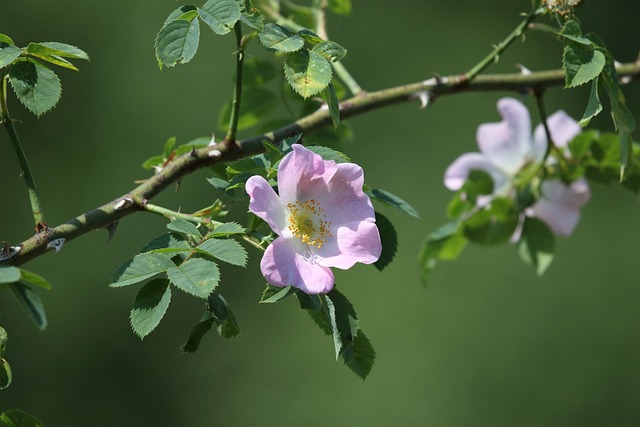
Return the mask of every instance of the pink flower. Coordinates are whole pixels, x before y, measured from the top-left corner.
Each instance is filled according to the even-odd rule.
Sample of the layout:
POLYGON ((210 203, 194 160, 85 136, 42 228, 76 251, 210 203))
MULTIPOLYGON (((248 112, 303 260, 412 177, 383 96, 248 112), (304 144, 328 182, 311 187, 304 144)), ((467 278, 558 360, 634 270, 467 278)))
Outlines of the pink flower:
MULTIPOLYGON (((501 98, 497 104, 498 111, 503 118, 501 122, 480 125, 477 131, 477 141, 481 153, 466 153, 457 158, 446 170, 444 178, 445 186, 451 190, 457 191, 463 186, 471 170, 482 170, 490 175, 494 183, 493 195, 513 196, 514 182, 518 173, 531 163, 540 164, 543 160, 548 144, 544 128, 540 123, 531 135, 531 120, 527 108, 518 100, 511 98, 501 98)), ((542 183, 542 198, 527 211, 527 215, 539 217, 558 235, 567 235, 571 233, 578 221, 581 207, 589 200, 590 192, 586 181, 580 179, 568 186, 557 180, 542 183)), ((571 117, 561 110, 548 117, 547 122, 554 144, 560 148, 566 149, 567 145, 582 129, 571 117)), ((483 204, 489 200, 482 198, 483 204)))
POLYGON ((293 144, 293 151, 284 157, 278 167, 278 195, 262 176, 253 176, 246 182, 246 190, 250 197, 249 210, 264 220, 278 236, 266 250, 260 264, 262 273, 269 284, 280 287, 291 286, 298 288, 309 294, 327 293, 334 287, 334 277, 330 267, 348 269, 358 262, 366 264, 374 263, 380 256, 382 248, 373 207, 369 198, 362 190, 364 179, 362 168, 352 163, 337 164, 333 161, 327 161, 301 145, 293 144))

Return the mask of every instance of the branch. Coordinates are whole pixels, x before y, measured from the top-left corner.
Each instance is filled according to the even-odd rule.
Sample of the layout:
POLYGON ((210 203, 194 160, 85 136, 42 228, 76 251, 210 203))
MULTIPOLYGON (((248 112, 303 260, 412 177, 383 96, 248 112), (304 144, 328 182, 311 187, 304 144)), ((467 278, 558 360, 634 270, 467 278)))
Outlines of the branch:
MULTIPOLYGON (((94 230, 107 226, 132 213, 145 210, 147 202, 173 183, 201 168, 263 152, 263 140, 276 142, 288 137, 302 133, 306 134, 331 124, 331 118, 328 108, 324 107, 288 125, 268 133, 233 142, 228 141, 195 150, 174 160, 159 172, 128 193, 100 207, 76 217, 65 223, 39 233, 19 244, 20 251, 14 256, 0 263, 0 265, 21 265, 45 253, 47 244, 53 240, 63 238, 68 241, 94 230)), ((425 81, 390 88, 370 93, 363 93, 344 101, 340 105, 341 117, 345 119, 351 117, 387 106, 426 98, 431 101, 441 96, 467 92, 507 91, 521 93, 526 93, 564 84, 565 75, 562 69, 522 74, 518 73, 506 74, 480 75, 471 81, 464 75, 431 78, 425 81)), ((621 65, 616 69, 620 78, 640 80, 640 58, 637 62, 621 65)))

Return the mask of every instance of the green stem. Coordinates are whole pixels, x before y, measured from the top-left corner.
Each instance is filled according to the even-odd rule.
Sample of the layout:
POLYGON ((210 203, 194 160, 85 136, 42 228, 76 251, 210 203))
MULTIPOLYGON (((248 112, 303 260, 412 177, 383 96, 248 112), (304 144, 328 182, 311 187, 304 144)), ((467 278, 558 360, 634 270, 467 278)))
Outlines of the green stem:
POLYGON ((221 223, 216 221, 212 221, 210 218, 195 216, 191 214, 187 214, 178 212, 159 206, 148 203, 143 205, 143 210, 153 213, 161 215, 171 220, 179 218, 198 224, 211 224, 220 225, 221 223))
POLYGON ((32 210, 36 231, 42 231, 46 228, 46 224, 34 178, 25 153, 21 144, 8 109, 7 100, 7 89, 8 75, 0 75, 1 80, 0 99, 0 119, 4 124, 11 140, 18 159, 18 162, 27 185, 28 194, 32 210))
POLYGON ((534 11, 526 16, 526 17, 506 38, 495 46, 492 52, 490 52, 487 56, 468 71, 464 75, 468 80, 472 80, 479 74, 492 64, 498 60, 500 55, 516 40, 527 30, 530 23, 539 16, 540 16, 547 12, 545 8, 539 8, 534 11))
POLYGON ((552 150, 554 151, 562 163, 566 165, 568 161, 565 157, 563 152, 556 146, 552 138, 550 130, 548 126, 548 117, 544 103, 544 94, 542 90, 535 90, 534 92, 536 100, 536 103, 540 118, 540 122, 542 123, 545 133, 547 140, 547 145, 543 160, 541 166, 544 165, 552 150))
POLYGON ((237 43, 236 64, 236 71, 235 88, 232 102, 231 113, 228 131, 224 141, 232 143, 236 140, 238 124, 240 113, 243 79, 244 45, 242 33, 241 23, 239 20, 234 26, 237 43))

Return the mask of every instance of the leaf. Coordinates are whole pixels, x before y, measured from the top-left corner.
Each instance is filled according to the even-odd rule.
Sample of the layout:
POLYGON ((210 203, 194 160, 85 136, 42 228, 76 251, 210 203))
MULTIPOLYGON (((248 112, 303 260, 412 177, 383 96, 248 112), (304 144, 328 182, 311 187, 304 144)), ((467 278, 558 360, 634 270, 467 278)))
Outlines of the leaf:
POLYGON ((602 71, 606 63, 605 55, 601 51, 597 50, 590 46, 586 46, 579 44, 569 43, 565 45, 563 56, 563 67, 566 77, 566 83, 565 87, 570 88, 579 86, 597 78, 602 71))
POLYGON ((373 265, 381 272, 385 267, 389 265, 395 256, 398 244, 397 237, 397 233, 394 227, 388 218, 378 212, 375 212, 376 223, 380 236, 382 244, 382 252, 378 260, 373 265))
POLYGON ((0 34, 0 43, 10 44, 11 45, 15 45, 15 44, 12 38, 5 34, 1 33, 0 34))
POLYGON ((11 283, 19 281, 21 277, 21 272, 19 268, 12 266, 0 266, 0 283, 11 283))
POLYGON ((476 213, 464 222, 464 235, 470 240, 476 243, 487 245, 494 245, 508 241, 515 231, 518 224, 518 214, 516 211, 512 200, 505 198, 494 198, 491 205, 476 213))
POLYGON ((351 0, 329 0, 328 3, 329 9, 333 12, 337 14, 344 15, 349 15, 351 12, 351 0))
POLYGON ((348 163, 352 161, 348 156, 341 152, 327 147, 316 145, 311 145, 306 147, 310 151, 321 156, 325 160, 330 161, 334 161, 339 164, 340 163, 348 163))
POLYGON ((158 274, 166 272, 169 269, 176 266, 169 257, 161 254, 149 252, 139 254, 119 267, 114 274, 110 287, 121 287, 126 286, 144 281, 158 274))
POLYGON ((167 276, 173 285, 184 291, 199 298, 206 299, 218 284, 220 276, 218 268, 214 262, 199 258, 190 258, 179 266, 170 267, 167 271, 167 276))
POLYGON ((258 10, 254 10, 253 13, 248 13, 245 9, 242 13, 240 20, 248 26, 257 30, 262 31, 264 27, 264 20, 260 11, 258 10))
POLYGON ((12 380, 12 372, 10 366, 6 360, 0 357, 0 390, 7 388, 11 384, 12 380))
POLYGON ((421 247, 418 259, 418 263, 422 270, 422 283, 426 285, 430 275, 439 260, 452 260, 457 258, 461 253, 467 244, 467 240, 463 235, 461 225, 457 222, 451 222, 439 228, 430 234, 421 247))
POLYGON ((389 192, 380 189, 372 188, 365 192, 370 197, 381 202, 394 207, 418 219, 422 219, 421 218, 417 211, 408 203, 399 197, 389 192))
POLYGON ((241 10, 237 1, 233 0, 208 0, 202 7, 197 9, 199 17, 217 34, 222 35, 229 33, 234 25, 241 17, 241 10))
POLYGON ((12 283, 8 285, 11 290, 32 320, 40 330, 44 330, 47 325, 47 320, 43 304, 38 294, 26 285, 18 282, 16 283, 12 283))
POLYGON ((45 279, 41 276, 37 274, 24 269, 20 269, 21 276, 20 280, 29 284, 33 285, 38 286, 45 289, 51 289, 51 284, 45 279))
POLYGON ((342 354, 345 364, 358 376, 364 380, 371 371, 375 361, 376 355, 375 351, 371 343, 362 330, 359 330, 357 336, 355 336, 351 345, 345 347, 342 354))
POLYGON ((4 425, 6 427, 43 427, 42 422, 38 419, 18 409, 11 409, 13 410, 8 410, 0 414, 0 420, 4 425))
MULTIPOLYGON (((184 19, 185 15, 191 12, 196 12, 197 16, 197 7, 190 5, 184 5, 174 10, 169 16, 168 16, 163 24, 163 27, 173 21, 177 19, 184 19)), ((190 21, 192 19, 185 19, 190 21)))
MULTIPOLYGON (((267 89, 259 87, 253 87, 252 89, 243 92, 240 113, 238 117, 237 130, 244 130, 257 125, 262 121, 275 109, 278 104, 278 99, 274 93, 267 89)), ((232 107, 232 101, 230 100, 224 104, 219 113, 217 126, 221 129, 227 129, 230 120, 232 107)))
POLYGON ((158 249, 169 248, 177 248, 179 249, 190 250, 190 246, 186 240, 185 236, 176 233, 168 232, 160 235, 156 237, 146 244, 141 250, 141 252, 147 252, 158 249))
MULTIPOLYGON (((247 57, 243 64, 243 88, 253 88, 261 86, 276 79, 278 75, 276 68, 272 62, 266 59, 258 57, 247 57)), ((244 101, 244 97, 245 93, 243 93, 243 103, 244 101)))
POLYGON ((8 336, 5 330, 5 329, 0 326, 0 356, 4 355, 6 349, 6 345, 8 340, 8 336))
POLYGON ((182 351, 189 353, 193 353, 197 351, 199 347, 201 341, 205 334, 210 331, 214 324, 214 318, 212 314, 207 310, 203 315, 201 319, 192 329, 186 343, 181 347, 182 351))
POLYGON ((272 286, 267 284, 260 300, 259 303, 275 303, 279 302, 296 293, 296 289, 290 286, 284 287, 278 287, 272 286))
POLYGON ((592 87, 590 92, 590 96, 584 113, 582 118, 580 119, 579 124, 581 126, 587 126, 591 119, 599 114, 603 110, 602 104, 599 98, 599 79, 594 79, 592 83, 592 87))
POLYGON ((240 328, 229 305, 222 295, 217 292, 214 292, 209 298, 209 310, 213 316, 214 322, 217 326, 218 333, 224 338, 229 339, 238 336, 240 333, 240 328))
POLYGON ((340 105, 332 84, 330 83, 327 87, 323 92, 323 97, 328 107, 334 127, 334 129, 337 129, 340 123, 340 105))
POLYGON ((56 74, 48 68, 40 64, 29 61, 23 61, 14 65, 9 72, 11 86, 21 103, 30 111, 38 117, 48 111, 56 105, 61 96, 62 91, 60 82, 56 74))
POLYGON ((334 62, 342 60, 347 54, 347 50, 343 47, 337 43, 330 41, 322 41, 316 45, 312 49, 312 51, 320 54, 328 60, 334 62))
POLYGON ((23 53, 23 49, 17 47, 13 45, 5 43, 0 40, 0 68, 3 68, 12 63, 23 53))
POLYGON ((167 225, 167 229, 194 238, 199 241, 202 237, 202 235, 196 226, 192 223, 182 218, 178 218, 173 220, 167 225))
POLYGON ((138 292, 134 300, 130 316, 131 326, 135 333, 142 339, 156 328, 164 316, 170 303, 171 297, 171 290, 168 280, 164 279, 156 279, 145 284, 138 292))
POLYGON ((303 50, 298 50, 287 55, 285 62, 285 77, 293 89, 301 96, 306 99, 323 91, 328 86, 331 81, 332 75, 332 69, 330 63, 319 53, 313 51, 303 50))
POLYGON ((542 275, 550 265, 553 260, 555 248, 555 238, 552 232, 545 223, 535 218, 527 217, 524 222, 521 236, 518 244, 519 254, 525 263, 532 265, 535 268, 538 275, 542 275))
POLYGON ((63 58, 80 59, 88 60, 89 58, 85 52, 74 46, 53 42, 35 43, 31 42, 27 47, 25 51, 29 56, 32 56, 66 68, 78 71, 78 69, 74 64, 63 58))
POLYGON ((246 266, 247 258, 247 252, 239 243, 232 239, 218 239, 213 238, 205 240, 197 248, 224 262, 234 265, 243 267, 246 266))
POLYGON ((245 234, 247 230, 237 223, 233 222, 228 223, 224 223, 215 227, 214 230, 207 234, 207 238, 216 237, 226 237, 231 235, 240 234, 245 234))
POLYGON ((170 67, 189 62, 194 56, 198 49, 200 32, 199 22, 196 18, 191 21, 176 19, 163 26, 159 33, 157 34, 155 42, 155 51, 161 69, 163 64, 170 67))
POLYGON ((304 46, 304 41, 300 36, 293 34, 286 28, 276 24, 270 23, 265 25, 263 30, 259 35, 259 39, 263 46, 268 49, 280 52, 296 52, 304 46))
POLYGON ((75 46, 63 43, 57 42, 40 42, 39 45, 51 49, 55 51, 55 53, 50 53, 52 54, 67 58, 76 59, 89 60, 88 54, 84 51, 75 46))

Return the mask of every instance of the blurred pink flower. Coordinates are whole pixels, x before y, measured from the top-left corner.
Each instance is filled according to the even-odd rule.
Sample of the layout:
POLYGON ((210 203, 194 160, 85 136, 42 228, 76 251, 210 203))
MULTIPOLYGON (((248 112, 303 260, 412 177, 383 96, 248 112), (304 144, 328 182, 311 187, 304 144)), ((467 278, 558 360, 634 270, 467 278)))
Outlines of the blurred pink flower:
MULTIPOLYGON (((445 171, 444 182, 447 189, 458 191, 467 179, 470 171, 479 170, 486 172, 494 182, 493 196, 499 195, 506 196, 512 195, 515 176, 528 165, 542 163, 548 144, 543 124, 538 125, 531 135, 531 119, 527 108, 518 100, 511 98, 501 98, 497 104, 497 110, 503 118, 502 122, 483 124, 478 127, 477 138, 480 153, 466 153, 457 158, 445 171)), ((528 215, 537 217, 542 220, 558 235, 567 235, 572 232, 579 219, 580 209, 590 198, 589 188, 585 180, 581 179, 567 186, 559 180, 546 181, 542 185, 542 198, 526 211, 528 215)), ((548 117, 546 121, 554 143, 558 148, 566 149, 567 145, 582 129, 571 117, 561 110, 548 117)), ((489 202, 490 198, 481 197, 482 203, 489 202)))
POLYGON ((334 277, 330 267, 348 269, 358 262, 366 264, 374 263, 380 256, 382 248, 373 207, 369 198, 362 190, 364 179, 362 168, 352 163, 337 164, 333 161, 327 161, 301 145, 293 144, 293 151, 283 158, 278 167, 278 195, 262 176, 253 176, 246 182, 246 190, 250 197, 249 210, 264 220, 278 236, 266 250, 261 261, 261 271, 269 284, 280 287, 291 286, 298 288, 309 294, 327 293, 334 287, 334 277))

